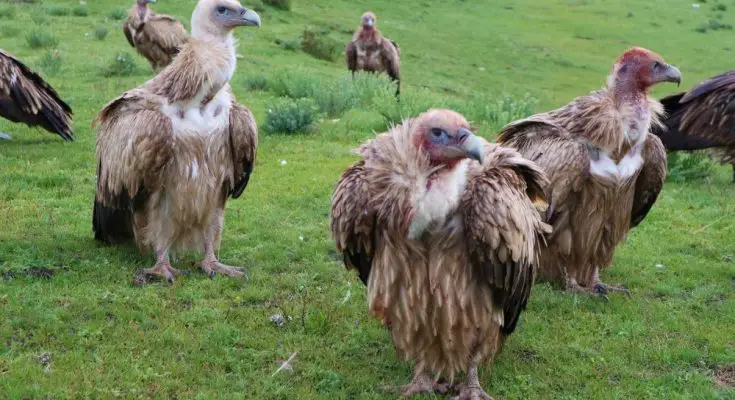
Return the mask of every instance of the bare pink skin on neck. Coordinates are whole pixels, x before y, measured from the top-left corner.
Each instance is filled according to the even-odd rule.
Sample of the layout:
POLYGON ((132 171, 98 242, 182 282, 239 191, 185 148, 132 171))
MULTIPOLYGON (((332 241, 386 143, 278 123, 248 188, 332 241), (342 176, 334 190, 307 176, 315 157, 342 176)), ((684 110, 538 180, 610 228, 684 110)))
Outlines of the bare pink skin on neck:
POLYGON ((371 41, 375 39, 377 35, 377 31, 374 27, 368 26, 363 25, 361 30, 359 34, 359 39, 367 41, 371 41))
POLYGON ((138 15, 140 19, 144 19, 146 14, 147 14, 148 9, 147 8, 147 4, 143 3, 144 4, 138 3, 137 2, 137 7, 138 15))

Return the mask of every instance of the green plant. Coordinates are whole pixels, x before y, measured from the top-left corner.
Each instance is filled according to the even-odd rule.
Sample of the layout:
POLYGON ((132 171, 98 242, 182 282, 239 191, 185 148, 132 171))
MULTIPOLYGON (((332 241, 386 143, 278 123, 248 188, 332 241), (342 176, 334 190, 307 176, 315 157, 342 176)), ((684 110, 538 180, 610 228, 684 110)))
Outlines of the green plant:
POLYGON ((3 26, 0 26, 0 37, 14 37, 18 35, 20 33, 20 29, 14 26, 5 25, 1 25, 3 26))
POLYGON ((118 9, 111 11, 108 15, 108 17, 114 20, 121 20, 125 19, 127 15, 127 11, 124 9, 118 9))
POLYGON ((47 74, 52 76, 58 74, 61 69, 62 63, 63 61, 60 53, 57 49, 53 49, 47 51, 40 63, 40 68, 47 74))
POLYGON ((16 11, 15 7, 14 7, 10 5, 5 5, 7 6, 0 7, 0 19, 13 19, 15 16, 15 11, 16 11))
POLYGON ((51 16, 66 16, 70 14, 70 9, 65 6, 54 4, 50 4, 45 7, 46 9, 46 13, 51 16))
POLYGON ((497 131, 509 123, 513 121, 528 117, 533 114, 539 101, 528 93, 519 99, 507 94, 498 97, 486 96, 479 96, 462 103, 453 106, 470 120, 477 122, 486 122, 492 129, 497 131))
POLYGON ((674 182, 682 182, 695 180, 705 178, 711 174, 713 167, 713 163, 708 155, 703 152, 699 151, 690 153, 682 152, 672 152, 668 154, 668 172, 667 179, 674 182))
POLYGON ((266 118, 264 126, 265 131, 271 133, 278 133, 291 134, 308 132, 311 128, 316 119, 317 113, 317 107, 311 99, 304 98, 300 99, 280 98, 267 107, 266 118))
POLYGON ((292 4, 291 0, 263 0, 263 4, 264 3, 272 7, 284 10, 291 10, 292 4))
POLYGON ((443 108, 447 106, 446 100, 437 96, 426 88, 402 94, 399 102, 393 93, 389 92, 380 93, 375 102, 375 108, 384 118, 388 124, 400 124, 403 120, 417 116, 419 114, 432 108, 443 108))
POLYGON ((317 32, 308 27, 303 32, 301 42, 301 47, 303 51, 318 59, 329 61, 333 61, 341 51, 343 44, 340 42, 330 37, 323 32, 317 32))
POLYGON ((299 39, 292 38, 290 39, 277 39, 276 38, 275 43, 279 45, 282 49, 290 51, 296 51, 300 49, 301 47, 301 43, 299 39))
POLYGON ((79 4, 73 8, 73 15, 83 17, 85 17, 89 15, 89 10, 87 6, 82 4, 79 4))
POLYGON ((133 54, 126 52, 120 52, 112 59, 103 71, 103 75, 107 77, 114 76, 128 76, 136 74, 138 71, 133 54))
POLYGON ((246 88, 250 91, 260 91, 265 90, 268 86, 268 78, 264 76, 260 75, 255 75, 253 76, 249 76, 245 78, 245 82, 244 84, 246 88))
POLYGON ((98 24, 95 28, 94 34, 97 39, 101 41, 105 39, 107 36, 109 31, 107 27, 106 26, 102 24, 98 24))
POLYGON ((30 48, 41 48, 52 47, 58 44, 58 40, 56 38, 53 33, 47 31, 40 27, 34 29, 26 35, 26 41, 30 48))

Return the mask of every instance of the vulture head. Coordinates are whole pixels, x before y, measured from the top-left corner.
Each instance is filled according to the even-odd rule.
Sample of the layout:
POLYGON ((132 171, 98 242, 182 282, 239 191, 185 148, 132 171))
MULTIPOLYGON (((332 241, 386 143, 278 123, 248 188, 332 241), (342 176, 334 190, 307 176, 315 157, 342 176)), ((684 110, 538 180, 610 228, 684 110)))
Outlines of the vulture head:
POLYGON ((199 37, 206 35, 217 37, 225 37, 230 34, 233 29, 240 26, 253 26, 260 27, 261 23, 259 15, 252 10, 245 9, 237 0, 200 0, 194 10, 192 17, 192 36, 199 37))
POLYGON ((150 3, 156 3, 156 0, 136 0, 137 5, 144 8, 150 3))
POLYGON ((615 87, 622 87, 645 93, 652 86, 661 82, 675 82, 680 85, 681 79, 681 74, 678 68, 665 62, 661 56, 649 50, 638 47, 634 47, 622 54, 615 64, 611 78, 610 86, 615 87))
POLYGON ((366 29, 371 29, 375 27, 377 21, 377 17, 376 16, 373 12, 369 11, 367 11, 362 15, 361 19, 362 27, 366 29))
POLYGON ((446 109, 432 109, 418 116, 414 122, 412 132, 413 142, 428 155, 432 165, 453 165, 464 158, 472 158, 482 163, 483 159, 484 141, 475 135, 470 129, 470 125, 462 115, 454 111, 446 109))

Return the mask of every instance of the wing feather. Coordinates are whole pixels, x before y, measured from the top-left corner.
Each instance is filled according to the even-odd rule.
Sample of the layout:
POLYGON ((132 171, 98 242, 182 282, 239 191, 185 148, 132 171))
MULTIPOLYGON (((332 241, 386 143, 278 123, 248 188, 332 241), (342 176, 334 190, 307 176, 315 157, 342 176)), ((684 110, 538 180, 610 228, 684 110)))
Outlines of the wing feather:
POLYGON ((357 72, 357 46, 354 40, 352 40, 346 44, 345 49, 345 53, 346 63, 349 70, 353 72, 357 72))
POLYGON ((666 178, 667 170, 667 156, 666 151, 660 139, 653 135, 648 135, 643 152, 644 164, 636 182, 631 219, 631 228, 635 227, 643 221, 656 201, 659 194, 663 187, 666 178))
POLYGON ((257 125, 254 117, 248 109, 238 104, 233 101, 230 113, 230 144, 233 161, 234 181, 230 193, 233 198, 239 198, 247 186, 252 172, 256 155, 257 143, 257 125))

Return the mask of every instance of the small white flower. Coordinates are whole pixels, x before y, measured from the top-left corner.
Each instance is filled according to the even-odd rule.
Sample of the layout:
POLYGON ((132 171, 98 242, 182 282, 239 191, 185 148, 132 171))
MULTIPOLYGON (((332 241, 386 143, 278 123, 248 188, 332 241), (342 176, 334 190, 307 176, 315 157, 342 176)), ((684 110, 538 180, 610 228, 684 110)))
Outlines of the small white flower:
POLYGON ((300 241, 304 241, 304 236, 302 235, 300 235, 299 238, 300 241))
POLYGON ((663 269, 665 266, 662 264, 656 264, 655 267, 657 269, 663 269))
POLYGON ((698 9, 700 8, 700 4, 696 3, 694 3, 691 5, 693 9, 698 9))
POLYGON ((478 67, 479 71, 484 71, 487 69, 484 67, 479 67, 479 69, 478 67))
POLYGON ((287 163, 287 161, 285 160, 281 160, 280 163, 281 166, 285 166, 287 163))

